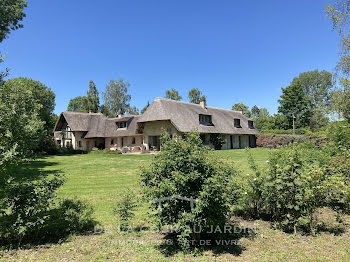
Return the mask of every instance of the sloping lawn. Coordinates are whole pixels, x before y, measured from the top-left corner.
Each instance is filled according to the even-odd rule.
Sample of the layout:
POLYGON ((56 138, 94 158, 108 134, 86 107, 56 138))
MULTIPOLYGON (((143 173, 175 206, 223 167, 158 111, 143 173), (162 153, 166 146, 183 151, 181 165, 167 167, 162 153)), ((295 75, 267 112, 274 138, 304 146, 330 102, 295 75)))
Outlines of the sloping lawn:
MULTIPOLYGON (((113 261, 331 261, 350 261, 350 234, 346 232, 337 236, 331 233, 322 233, 316 237, 297 235, 292 235, 271 229, 270 224, 264 221, 243 221, 236 217, 239 223, 252 227, 257 225, 257 233, 254 238, 246 237, 240 239, 240 245, 222 251, 207 249, 197 256, 195 256, 174 250, 164 245, 163 235, 147 230, 146 231, 121 234, 109 229, 105 233, 82 236, 73 236, 62 243, 17 250, 1 250, 2 259, 16 261, 103 261, 109 259, 113 261)), ((140 166, 149 164, 153 156, 149 155, 111 155, 99 153, 91 153, 89 154, 46 157, 30 163, 24 166, 22 175, 29 175, 32 167, 39 168, 45 171, 59 171, 67 177, 67 181, 59 191, 59 197, 75 197, 86 200, 92 204, 95 210, 94 217, 101 225, 108 227, 116 223, 112 210, 113 206, 123 190, 134 190, 139 193, 141 189, 138 182, 140 166)), ((215 154, 230 161, 243 175, 250 172, 248 164, 246 150, 231 150, 227 151, 216 151, 215 154)), ((257 163, 264 168, 269 153, 267 149, 256 148, 250 150, 257 163)), ((134 221, 136 225, 148 225, 149 218, 146 214, 149 210, 146 204, 138 209, 134 221)))

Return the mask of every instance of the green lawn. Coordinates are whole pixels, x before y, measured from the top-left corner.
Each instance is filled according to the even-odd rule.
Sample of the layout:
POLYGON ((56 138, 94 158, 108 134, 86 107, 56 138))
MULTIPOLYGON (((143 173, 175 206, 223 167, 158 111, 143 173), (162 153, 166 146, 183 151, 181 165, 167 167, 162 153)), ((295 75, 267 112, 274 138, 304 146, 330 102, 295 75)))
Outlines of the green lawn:
MULTIPOLYGON (((250 226, 257 225, 258 232, 255 238, 242 238, 238 247, 230 251, 217 252, 209 249, 198 256, 176 252, 172 253, 162 245, 163 241, 163 235, 147 231, 136 233, 119 234, 114 231, 108 231, 102 234, 94 234, 83 236, 73 236, 63 243, 18 250, 2 251, 0 254, 4 260, 23 261, 100 261, 108 259, 115 261, 207 261, 314 261, 350 261, 350 235, 346 232, 338 236, 328 233, 323 233, 316 237, 287 234, 270 228, 270 224, 263 221, 242 221, 237 218, 241 224, 250 226)), ((89 154, 46 157, 24 165, 21 174, 26 175, 32 174, 31 168, 38 168, 44 171, 54 171, 62 173, 67 177, 67 181, 59 191, 59 197, 76 197, 86 200, 92 204, 95 210, 94 217, 98 222, 105 226, 110 226, 116 223, 112 211, 112 207, 123 190, 130 189, 140 192, 140 187, 138 183, 140 166, 149 164, 153 156, 149 155, 112 155, 96 153, 89 154)), ((218 156, 228 160, 243 174, 251 172, 248 166, 246 150, 214 151, 218 156)), ((269 153, 268 149, 255 148, 250 150, 254 158, 259 165, 264 167, 269 153)), ((147 206, 142 206, 137 211, 134 223, 141 225, 148 225, 147 206)))

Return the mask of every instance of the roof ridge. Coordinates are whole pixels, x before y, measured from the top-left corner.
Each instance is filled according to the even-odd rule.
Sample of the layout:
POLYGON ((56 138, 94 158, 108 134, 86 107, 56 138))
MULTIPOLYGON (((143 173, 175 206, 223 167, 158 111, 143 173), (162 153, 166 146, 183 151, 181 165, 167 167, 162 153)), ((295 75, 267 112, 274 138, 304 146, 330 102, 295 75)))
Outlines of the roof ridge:
POLYGON ((104 115, 100 112, 94 113, 85 112, 82 112, 68 111, 64 111, 61 113, 70 113, 77 114, 92 115, 104 115))
MULTIPOLYGON (((162 100, 174 102, 179 103, 189 104, 192 105, 198 106, 202 107, 201 106, 200 104, 197 104, 189 102, 174 100, 166 98, 158 97, 154 99, 157 100, 162 100)), ((208 108, 223 110, 230 111, 230 112, 234 112, 241 113, 241 111, 228 109, 224 108, 215 107, 211 106, 205 106, 208 108)))

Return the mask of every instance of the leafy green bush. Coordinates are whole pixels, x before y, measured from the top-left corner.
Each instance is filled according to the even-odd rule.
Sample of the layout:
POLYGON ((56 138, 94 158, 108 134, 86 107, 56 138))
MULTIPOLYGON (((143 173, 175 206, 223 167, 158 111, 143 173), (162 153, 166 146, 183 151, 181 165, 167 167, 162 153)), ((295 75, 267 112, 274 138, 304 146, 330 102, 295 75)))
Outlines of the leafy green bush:
POLYGON ((162 151, 155 156, 150 166, 143 168, 141 172, 141 180, 147 196, 152 201, 154 210, 159 210, 159 215, 160 225, 170 225, 175 227, 178 231, 177 237, 180 244, 184 247, 190 246, 190 240, 197 240, 213 227, 223 227, 227 221, 230 210, 230 204, 235 201, 235 189, 233 179, 236 173, 231 166, 222 161, 212 154, 208 148, 202 145, 201 140, 198 133, 192 133, 186 134, 184 138, 178 137, 171 139, 168 134, 164 133, 161 138, 162 147, 162 151))
POLYGON ((122 151, 120 150, 112 150, 108 148, 107 148, 103 150, 103 153, 110 154, 122 154, 122 151))
POLYGON ((119 220, 120 230, 126 230, 129 225, 130 221, 134 216, 134 211, 137 206, 137 201, 136 196, 134 192, 130 190, 126 190, 122 195, 120 200, 116 203, 116 207, 113 210, 114 214, 118 216, 119 220))
POLYGON ((264 181, 265 183, 265 178, 264 174, 256 164, 250 152, 250 149, 245 149, 248 154, 248 162, 253 173, 244 175, 238 178, 236 184, 237 185, 240 197, 239 196, 237 205, 232 206, 233 209, 237 214, 253 218, 257 218, 263 216, 264 210, 263 191, 262 193, 263 185, 264 181))
POLYGON ((321 206, 320 202, 323 196, 322 185, 323 173, 317 163, 307 162, 302 152, 303 148, 300 146, 293 146, 291 147, 286 147, 273 153, 269 160, 269 169, 266 177, 266 181, 263 186, 263 196, 266 205, 274 220, 285 224, 289 229, 292 225, 295 233, 298 225, 302 224, 307 220, 310 224, 310 229, 313 230, 314 213, 317 207, 321 206))
POLYGON ((350 124, 344 121, 342 122, 335 122, 328 126, 328 135, 329 137, 332 141, 336 151, 341 151, 345 152, 350 150, 350 124))
POLYGON ((297 228, 307 228, 310 232, 314 233, 315 229, 315 211, 321 207, 329 207, 340 213, 349 211, 349 204, 350 194, 349 185, 350 161, 344 161, 347 159, 332 156, 328 154, 327 150, 322 150, 309 143, 295 145, 287 146, 274 151, 270 155, 268 163, 268 168, 262 171, 257 167, 252 159, 249 161, 251 168, 255 174, 248 176, 247 181, 248 182, 241 184, 245 186, 240 188, 241 196, 238 202, 238 211, 242 211, 247 215, 261 217, 267 215, 271 221, 278 222, 281 227, 296 232, 297 228))
POLYGON ((40 228, 46 223, 49 217, 49 210, 53 207, 56 196, 56 190, 64 183, 64 179, 56 175, 52 178, 48 179, 47 178, 37 181, 22 182, 14 184, 10 180, 6 192, 6 197, 2 199, 1 208, 2 213, 0 219, 1 219, 0 228, 1 236, 9 242, 14 242, 20 245, 23 238, 24 238, 40 228))
MULTIPOLYGON (((73 198, 74 199, 65 199, 61 200, 55 208, 51 210, 50 216, 50 220, 45 228, 45 232, 49 232, 50 237, 56 236, 60 237, 71 234, 77 233, 81 233, 85 232, 90 231, 95 227, 96 222, 92 219, 93 209, 89 204, 81 200, 73 198)), ((46 234, 43 232, 42 236, 46 234)))
POLYGON ((99 151, 100 150, 96 147, 94 147, 90 150, 93 152, 99 151))

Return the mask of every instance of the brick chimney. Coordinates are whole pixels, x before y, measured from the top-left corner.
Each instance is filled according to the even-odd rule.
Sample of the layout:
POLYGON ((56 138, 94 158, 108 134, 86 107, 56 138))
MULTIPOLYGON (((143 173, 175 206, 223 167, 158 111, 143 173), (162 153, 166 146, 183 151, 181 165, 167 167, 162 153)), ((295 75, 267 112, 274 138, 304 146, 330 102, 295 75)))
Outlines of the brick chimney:
POLYGON ((206 102, 206 98, 201 98, 200 102, 200 106, 204 109, 206 109, 206 105, 207 107, 206 102))

